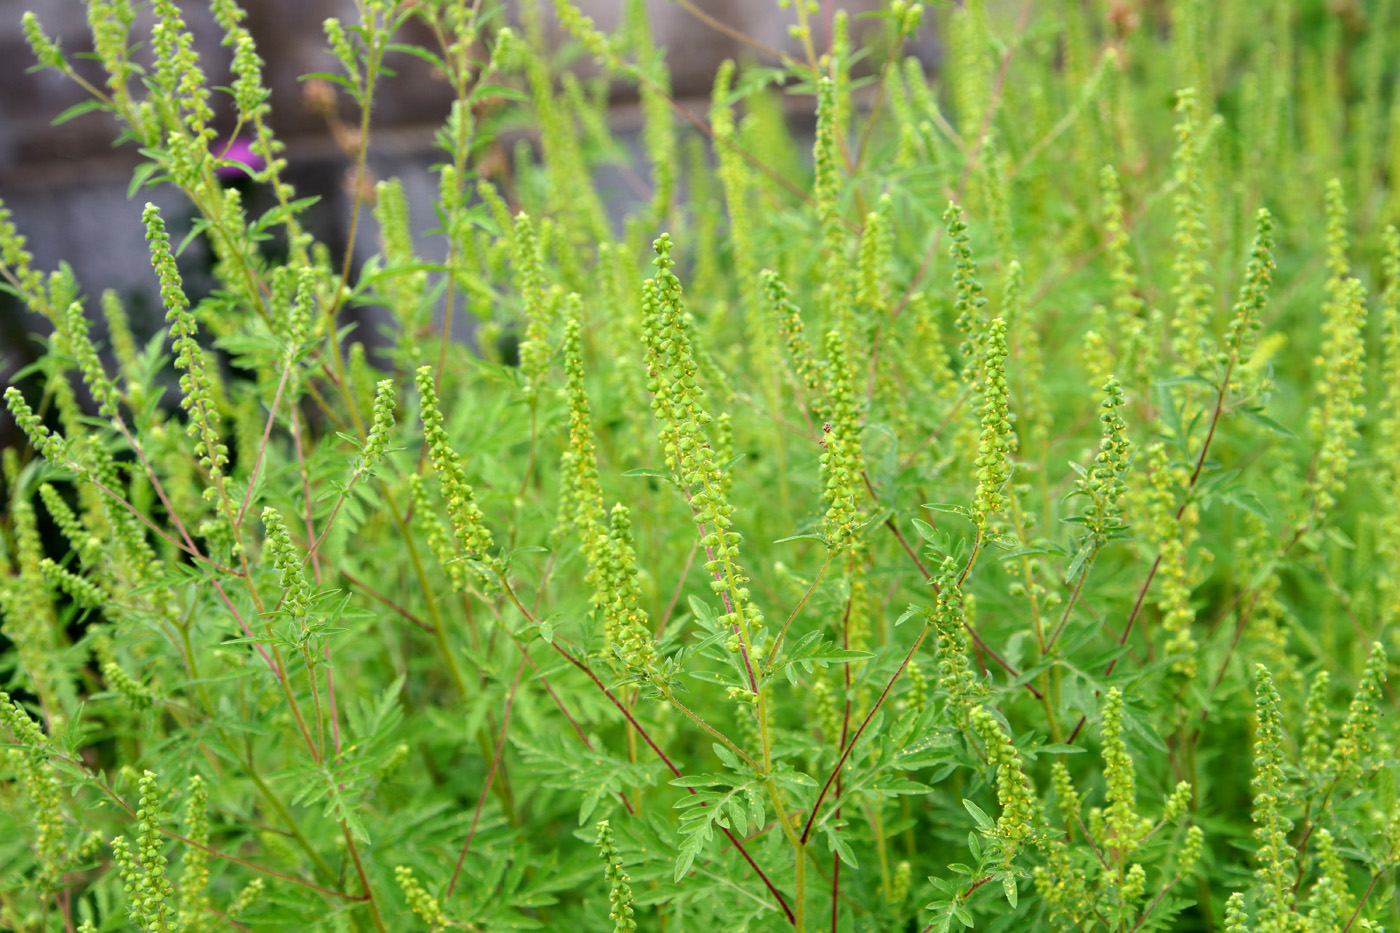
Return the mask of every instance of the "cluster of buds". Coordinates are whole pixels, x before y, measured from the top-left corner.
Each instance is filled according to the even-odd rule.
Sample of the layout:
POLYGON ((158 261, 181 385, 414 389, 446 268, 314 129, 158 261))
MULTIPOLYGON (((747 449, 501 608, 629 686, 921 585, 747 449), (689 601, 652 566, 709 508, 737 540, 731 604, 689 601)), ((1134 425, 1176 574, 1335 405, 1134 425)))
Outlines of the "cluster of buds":
POLYGON ((859 516, 858 505, 862 483, 863 466, 861 453, 859 416, 856 409, 853 376, 844 340, 840 332, 832 330, 827 336, 827 384, 828 406, 832 420, 823 425, 823 452, 820 457, 823 479, 823 497, 827 505, 823 528, 824 535, 830 547, 844 547, 853 543, 859 516))
POLYGON ((139 780, 140 800, 137 812, 138 828, 134 850, 125 837, 113 838, 111 845, 127 894, 127 908, 129 919, 145 933, 161 933, 171 927, 176 911, 172 903, 175 888, 164 874, 168 859, 162 854, 159 814, 160 797, 154 773, 146 771, 139 780))
POLYGON ((467 557, 478 558, 486 555, 493 545, 492 536, 486 527, 484 515, 476 504, 474 490, 467 480, 458 456, 451 446, 443 422, 431 365, 418 368, 416 380, 421 402, 421 414, 429 456, 437 473, 455 536, 467 557))

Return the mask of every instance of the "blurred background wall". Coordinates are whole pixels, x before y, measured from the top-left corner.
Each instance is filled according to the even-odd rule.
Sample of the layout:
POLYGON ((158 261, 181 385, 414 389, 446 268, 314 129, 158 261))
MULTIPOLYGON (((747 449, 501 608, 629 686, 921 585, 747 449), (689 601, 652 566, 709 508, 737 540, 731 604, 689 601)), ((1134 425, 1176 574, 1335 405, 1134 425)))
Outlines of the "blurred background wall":
MULTIPOLYGON (((71 80, 53 71, 31 71, 33 58, 21 32, 21 13, 31 9, 84 75, 100 86, 105 76, 74 54, 92 50, 85 5, 79 0, 0 0, 0 195, 43 270, 67 260, 89 297, 112 287, 127 301, 140 339, 162 326, 139 215, 146 200, 160 204, 176 232, 189 210, 177 194, 158 188, 128 193, 132 170, 140 160, 132 144, 113 146, 118 130, 109 115, 92 112, 55 126, 53 117, 88 98, 71 80)), ((373 224, 363 224, 356 245, 346 244, 350 206, 345 155, 336 144, 324 119, 304 103, 302 74, 338 69, 324 47, 323 21, 330 15, 351 23, 357 18, 352 0, 243 0, 272 91, 273 129, 287 145, 288 176, 302 196, 320 196, 313 220, 317 234, 337 253, 352 247, 359 257, 377 251, 373 224)), ((389 61, 398 74, 384 82, 378 94, 369 163, 374 178, 400 176, 408 192, 414 225, 420 232, 436 224, 431 205, 437 182, 429 167, 440 159, 431 142, 448 109, 450 91, 421 60, 399 53, 389 61)), ((656 42, 667 50, 675 95, 702 114, 715 70, 722 60, 754 55, 744 44, 701 22, 670 0, 647 0, 656 42)), ((773 0, 695 0, 704 12, 737 31, 784 50, 800 51, 787 32, 796 15, 773 0)), ((0 298, 0 383, 34 357, 36 319, 0 298)), ((203 67, 213 85, 225 83, 230 55, 205 1, 177 0, 196 39, 203 67)), ((630 88, 617 88, 612 122, 624 140, 635 136, 639 123, 630 88)), ((625 0, 581 0, 580 6, 605 30, 619 24, 625 0)), ((871 24, 855 15, 881 6, 879 0, 829 0, 825 9, 846 8, 857 31, 871 24)), ((226 94, 215 94, 219 127, 230 131, 235 119, 226 94)), ((929 40, 906 50, 933 64, 937 47, 929 40)), ((407 42, 431 42, 417 22, 411 22, 402 37, 407 42)), ((132 34, 138 39, 149 34, 149 20, 138 20, 132 34)), ((423 250, 430 259, 438 245, 427 239, 423 250)), ((352 122, 357 116, 347 103, 341 115, 352 122)), ((185 261, 198 266, 197 245, 185 261)), ((615 204, 613 214, 620 217, 627 205, 615 204)))

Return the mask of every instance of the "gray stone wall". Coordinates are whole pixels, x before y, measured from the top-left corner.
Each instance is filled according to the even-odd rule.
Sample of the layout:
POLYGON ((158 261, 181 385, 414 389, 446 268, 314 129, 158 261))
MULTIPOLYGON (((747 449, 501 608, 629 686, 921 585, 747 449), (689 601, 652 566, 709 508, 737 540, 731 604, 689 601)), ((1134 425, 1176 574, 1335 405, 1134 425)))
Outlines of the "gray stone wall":
MULTIPOLYGON (((110 287, 134 299, 135 306, 155 309, 155 282, 149 271, 140 222, 142 203, 152 199, 176 215, 185 207, 172 194, 148 190, 126 197, 131 173, 139 158, 131 144, 114 148, 115 124, 106 114, 90 113, 53 127, 52 117, 87 98, 69 79, 50 71, 31 72, 32 57, 19 28, 22 11, 32 10, 89 79, 101 85, 105 76, 73 54, 92 49, 84 4, 77 0, 0 0, 0 195, 29 241, 40 269, 68 261, 90 296, 110 287)), ((336 249, 344 249, 349 212, 344 159, 328 133, 325 120, 303 105, 301 75, 336 68, 325 48, 321 22, 330 15, 354 19, 352 0, 243 0, 273 93, 273 128, 287 144, 291 177, 302 195, 320 195, 321 236, 336 249)), ((398 74, 385 82, 378 97, 370 163, 376 177, 402 176, 409 192, 415 225, 422 231, 436 225, 430 201, 436 186, 428 167, 439 158, 430 142, 449 106, 449 90, 420 60, 399 54, 393 64, 398 74)), ((658 45, 667 49, 676 94, 702 113, 715 68, 726 57, 754 56, 744 44, 702 23, 670 0, 647 0, 658 45)), ((799 52, 787 29, 796 16, 771 0, 696 0, 710 16, 769 46, 799 52)), ((205 71, 214 85, 225 81, 230 54, 205 2, 177 0, 195 36, 205 71)), ((30 355, 12 321, 0 330, 5 360, 0 361, 0 382, 30 355)), ((581 4, 602 29, 617 26, 624 0, 586 0, 581 4)), ((214 95, 220 125, 228 129, 235 121, 225 94, 214 95)), ((843 0, 838 5, 855 14, 877 7, 878 0, 843 0)), ((373 252, 374 231, 369 227, 356 245, 356 252, 373 252)), ((410 24, 403 41, 431 41, 416 24, 410 24)), ((927 42, 914 50, 931 63, 935 47, 927 42)), ((618 105, 626 112, 631 91, 620 87, 618 105)), ((133 35, 148 35, 149 20, 137 22, 133 35)), ((144 325, 153 330, 160 322, 150 317, 144 325)), ((871 21, 853 19, 859 30, 871 21)))

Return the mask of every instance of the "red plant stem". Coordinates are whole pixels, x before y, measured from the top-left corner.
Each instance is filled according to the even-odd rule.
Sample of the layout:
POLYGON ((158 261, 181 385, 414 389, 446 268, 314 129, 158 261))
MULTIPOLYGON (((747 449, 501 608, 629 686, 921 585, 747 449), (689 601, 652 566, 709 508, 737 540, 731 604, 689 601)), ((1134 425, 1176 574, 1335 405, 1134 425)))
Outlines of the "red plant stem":
MULTIPOLYGON (((1176 521, 1180 521, 1185 511, 1192 501, 1192 494, 1203 469, 1206 458, 1223 412, 1223 402, 1235 361, 1233 355, 1221 380, 1210 425, 1192 474, 1188 483, 1185 496, 1174 516, 1176 521)), ((1147 591, 1160 565, 1162 557, 1159 553, 1140 592, 1136 603, 1118 643, 1120 647, 1125 644, 1140 611, 1147 591)), ((1104 676, 1110 676, 1119 658, 1114 658, 1107 667, 1104 676)))
POLYGON ((1378 881, 1388 870, 1384 869, 1374 873, 1356 907, 1343 928, 1341 933, 1348 933, 1359 917, 1364 906, 1371 896, 1378 881))
MULTIPOLYGON (((541 684, 556 706, 569 723, 585 748, 592 751, 594 746, 574 717, 565 706, 546 677, 540 675, 539 679, 541 684)), ((523 643, 516 640, 516 644, 530 668, 538 673, 539 669, 523 643)), ((629 815, 635 815, 635 810, 629 798, 623 792, 619 792, 617 796, 629 815)))
POLYGON ((1169 882, 1163 885, 1152 901, 1142 912, 1138 919, 1126 933, 1136 933, 1147 919, 1152 916, 1154 910, 1165 897, 1181 880, 1181 876, 1176 876, 1169 882))
MULTIPOLYGON (((213 857, 239 865, 261 874, 300 886, 324 895, 351 902, 361 902, 369 900, 369 895, 353 895, 325 887, 295 876, 262 866, 247 860, 200 843, 168 829, 160 828, 161 834, 175 841, 199 850, 213 857)), ((136 813, 123 803, 122 805, 134 819, 136 813)))
MULTIPOLYGON (((973 149, 964 164, 953 201, 960 202, 973 168, 981 157, 988 135, 988 129, 999 105, 1008 72, 1011 57, 1018 47, 1018 41, 1009 41, 1001 57, 998 71, 985 109, 982 115, 973 149)), ((893 313, 896 318, 906 307, 928 273, 944 232, 941 226, 937 231, 915 275, 911 280, 893 313)), ((1034 6, 1034 0, 1026 0, 1017 21, 1017 35, 1023 34, 1029 24, 1034 6)))
MULTIPOLYGON (((758 685, 755 670, 750 657, 745 637, 741 631, 739 622, 732 624, 733 633, 740 636, 740 651, 750 682, 753 693, 758 695, 758 685)), ((720 593, 727 614, 734 615, 735 609, 727 588, 720 593)), ((706 545, 705 550, 709 562, 716 561, 714 549, 706 545)), ((701 540, 707 535, 705 523, 696 523, 701 540)), ((714 580, 721 583, 725 582, 721 569, 716 569, 713 573, 714 580)), ((688 487, 682 486, 688 505, 692 500, 692 496, 688 487)), ((722 541, 724 536, 723 528, 718 529, 722 541)), ((692 512, 698 515, 698 511, 692 506, 692 512)))
POLYGON ((655 637, 660 638, 673 612, 682 591, 691 566, 698 547, 698 540, 692 544, 672 595, 664 614, 658 624, 655 637))
MULTIPOLYGON (((231 600, 219 580, 210 578, 212 584, 237 622, 245 637, 251 639, 256 637, 231 600)), ((274 660, 262 644, 253 641, 253 647, 267 664, 275 677, 282 681, 284 675, 280 667, 274 660)))
POLYGON ((349 487, 344 491, 337 499, 319 536, 309 534, 308 539, 311 543, 303 562, 309 560, 314 562, 318 560, 318 549, 330 532, 343 506, 349 487))
MULTIPOLYGON (((763 671, 765 678, 771 670, 774 660, 778 656, 778 649, 790 627, 815 591, 832 562, 834 552, 829 549, 827 558, 818 574, 801 599, 790 613, 784 624, 775 637, 769 652, 769 661, 763 671)), ((848 599, 847 618, 849 618, 849 601, 848 599)))
MULTIPOLYGON (((567 651, 556 639, 548 642, 551 648, 573 666, 582 671, 621 713, 674 776, 683 777, 681 772, 636 719, 629 708, 604 684, 591 667, 567 651)), ((740 853, 777 901, 791 925, 796 925, 796 917, 779 891, 729 828, 720 826, 722 832, 740 853)), ((526 619, 534 623, 539 623, 525 606, 503 575, 500 579, 505 593, 526 619)), ((698 794, 693 787, 686 786, 686 790, 692 795, 698 794)), ((513 635, 512 639, 524 651, 524 645, 513 635)))
POLYGON ((390 609, 400 616, 426 633, 434 634, 436 630, 432 625, 422 620, 405 608, 371 587, 369 584, 343 568, 337 568, 337 572, 350 583, 360 589, 371 598, 390 609))
POLYGON ((920 634, 894 674, 888 681, 876 702, 842 752, 837 764, 828 778, 812 807, 800 841, 805 844, 809 836, 821 804, 835 781, 850 753, 897 681, 907 667, 931 628, 930 623, 926 622, 920 634))
MULTIPOLYGON (((838 913, 840 882, 840 873, 841 861, 838 853, 832 852, 832 858, 833 862, 831 900, 831 933, 837 933, 838 913)), ((839 807, 836 812, 839 819, 839 807)), ((838 797, 840 792, 838 785, 838 797)))
POLYGON ((330 716, 332 725, 333 747, 338 757, 341 751, 341 739, 338 724, 336 693, 333 678, 333 664, 329 644, 324 646, 324 657, 326 664, 326 681, 330 716))
POLYGON ((531 608, 533 613, 538 611, 539 602, 546 590, 556 562, 556 551, 551 551, 537 586, 535 596, 532 602, 531 608))
POLYGON ((482 790, 478 797, 468 835, 461 850, 453 871, 444 899, 450 898, 457 882, 466 856, 477 830, 484 803, 490 792, 503 752, 503 747, 509 725, 515 695, 529 657, 523 655, 512 684, 507 696, 503 716, 503 720, 492 761, 482 790))
MULTIPOLYGON (((905 470, 912 466, 925 448, 940 437, 953 418, 972 395, 970 384, 960 392, 954 404, 945 415, 943 420, 934 431, 927 435, 900 464, 900 471, 905 470)), ((883 331, 878 329, 875 337, 879 338, 883 331)))
MULTIPOLYGON (((961 902, 992 880, 992 875, 987 875, 972 884, 963 892, 958 897, 958 901, 961 902)), ((937 925, 937 919, 923 929, 920 933, 930 933, 937 925)))
MULTIPOLYGON (((1204 464, 1223 412, 1224 399, 1236 359, 1232 355, 1221 379, 1210 425, 1182 500, 1174 516, 1176 521, 1180 520, 1191 503, 1194 489, 1203 470, 1204 464)), ((1118 640, 1118 647, 1125 645, 1144 604, 1148 592, 1162 561, 1162 553, 1159 551, 1140 590, 1130 615, 1118 640)), ((1072 744, 1087 721, 1087 713, 1082 715, 1067 741, 1072 744)), ((1104 677, 1110 677, 1121 656, 1113 659, 1106 667, 1104 677)), ((1236 643, 1242 632, 1237 630, 1236 643)))
POLYGON ((1059 622, 1051 634, 1042 653, 1042 657, 1056 641, 1063 632, 1067 625, 1073 608, 1079 603, 1084 585, 1087 580, 1101 545, 1096 543, 1093 551, 1079 574, 1074 590, 1067 601, 1059 622))
MULTIPOLYGON (((265 867, 198 842, 166 828, 157 827, 161 834, 171 839, 199 850, 213 857, 239 865, 258 873, 294 884, 325 895, 347 901, 358 902, 367 900, 366 896, 350 894, 321 886, 309 881, 265 867)), ((82 761, 45 749, 49 758, 60 761, 76 769, 95 785, 132 819, 136 819, 138 813, 116 791, 82 761)))
MULTIPOLYGON (((742 146, 716 139, 712 127, 704 120, 683 104, 663 92, 663 96, 675 112, 698 129, 709 140, 717 146, 726 145, 751 166, 777 184, 803 204, 811 203, 810 195, 790 179, 776 169, 763 162, 742 146)), ((652 82, 643 76, 642 80, 656 90, 661 90, 652 82)))
POLYGON ((735 41, 741 43, 790 67, 798 67, 798 63, 790 56, 781 50, 768 45, 717 19, 697 6, 690 0, 677 0, 677 5, 705 25, 735 41))
MULTIPOLYGON (((848 740, 852 707, 851 696, 851 664, 843 664, 845 699, 839 748, 844 749, 848 740)), ((840 876, 841 860, 838 852, 832 851, 833 862, 831 896, 831 933, 837 933, 838 911, 840 896, 840 876)), ((849 649, 849 620, 853 600, 849 598, 843 620, 843 649, 849 649)), ((843 787, 843 779, 838 769, 836 789, 837 799, 841 798, 843 787)), ((841 809, 838 804, 834 811, 835 819, 840 820, 841 809)))
MULTIPOLYGON (((909 543, 898 527, 892 516, 886 518, 884 523, 892 532, 898 541, 925 579, 931 579, 932 575, 920 560, 916 552, 909 543)), ((935 593, 938 587, 935 583, 935 593)))
POLYGON ((307 557, 312 564, 315 583, 319 586, 322 582, 319 558, 316 554, 316 546, 325 535, 334 519, 334 513, 330 518, 320 538, 315 535, 313 509, 309 477, 295 409, 290 413, 290 428, 302 479, 304 507, 304 523, 306 528, 307 540, 316 542, 309 550, 307 557))
MULTIPOLYGON (((159 479, 158 475, 146 457, 144 450, 131 433, 123 418, 116 414, 111 421, 126 440, 140 461, 157 495, 175 527, 188 546, 188 551, 196 557, 200 556, 198 549, 168 497, 159 479)), ((229 568, 221 568, 227 572, 238 573, 229 568)), ((123 501, 133 512, 137 511, 123 501)), ((144 518, 137 512, 138 516, 144 518)))
MULTIPOLYGON (((155 491, 175 526, 186 542, 183 546, 153 524, 148 518, 118 494, 94 478, 89 481, 133 513, 161 537, 216 570, 236 576, 244 576, 241 572, 219 565, 201 554, 166 494, 156 472, 146 458, 143 450, 130 433, 122 418, 114 417, 113 423, 128 441, 143 465, 155 491)), ((219 581, 211 576, 210 581, 239 625, 245 637, 251 639, 255 637, 251 629, 239 613, 219 581)), ((282 671, 263 645, 253 642, 255 649, 279 680, 283 678, 282 671)))
MULTIPOLYGON (((885 525, 891 529, 924 578, 930 581, 935 593, 941 593, 941 590, 929 571, 918 558, 917 554, 902 534, 891 516, 885 520, 885 525)), ((1014 679, 1020 676, 1018 671, 989 646, 985 642, 977 631, 970 626, 964 618, 964 627, 977 648, 989 656, 1014 679)), ((873 498, 878 504, 879 500, 867 471, 862 471, 864 481, 873 498)), ((1030 682, 1023 685, 1038 701, 1042 698, 1041 692, 1030 682)), ((960 578, 959 583, 966 577, 976 556, 975 550, 960 578)))
MULTIPOLYGON (((168 543, 216 571, 226 573, 236 577, 243 576, 241 571, 220 564, 208 558, 191 544, 181 543, 157 526, 139 510, 132 505, 121 495, 95 478, 89 477, 86 481, 117 502, 134 515, 157 535, 168 543)), ((174 519, 174 513, 170 512, 172 519, 174 519)))
POLYGON ((898 34, 896 44, 885 58, 867 119, 864 125, 857 144, 855 160, 851 170, 852 176, 859 173, 869 149, 869 141, 878 115, 882 107, 891 71, 900 57, 906 39, 904 31, 900 28, 898 34))
MULTIPOLYGON (((315 533, 312 499, 309 478, 299 427, 296 409, 294 405, 290 411, 290 429, 302 478, 304 506, 304 521, 308 540, 320 542, 315 533)), ((326 683, 329 712, 334 751, 338 757, 341 751, 341 738, 339 730, 336 693, 333 676, 333 663, 329 642, 322 647, 326 666, 326 683)), ((319 587, 322 583, 322 576, 320 560, 313 546, 308 556, 312 564, 314 580, 319 587)), ((267 430, 264 435, 263 444, 265 449, 272 422, 270 416, 267 430)), ((249 490, 250 495, 254 479, 250 477, 249 490)), ((273 410, 275 415, 277 403, 274 399, 273 410)), ((259 463, 263 454, 260 449, 259 463)), ((279 385, 279 398, 281 389, 279 385)))
MULTIPOLYGON (((1260 595, 1259 588, 1249 591, 1250 601, 1249 605, 1239 618, 1230 645, 1212 682, 1211 691, 1207 694, 1208 700, 1219 687, 1225 676, 1228 666, 1250 620, 1260 595)), ((1279 560, 1285 558, 1302 537, 1310 528, 1313 516, 1301 523, 1287 543, 1283 546, 1278 556, 1279 560)), ((1209 712, 1203 708, 1202 713, 1203 717, 1209 712)))
MULTIPOLYGON (((557 707, 569 723, 584 746, 591 751, 594 747, 574 717, 554 690, 546 677, 540 675, 540 682, 557 707)), ((517 637, 511 635, 511 641, 521 653, 525 663, 538 673, 539 669, 531 656, 525 643, 517 637)), ((512 589, 507 584, 506 591, 512 600, 526 618, 535 621, 532 613, 526 610, 512 589)), ((619 792, 618 797, 629 815, 635 815, 635 811, 631 803, 623 792, 619 792)))
POLYGON ((229 925, 234 929, 246 933, 254 933, 251 929, 231 918, 226 914, 209 905, 207 911, 229 925))
MULTIPOLYGON (((545 690, 564 716, 584 746, 589 750, 593 750, 593 744, 581 728, 579 724, 560 699, 547 678, 540 676, 540 681, 545 690)), ((519 644, 519 648, 525 661, 537 674, 539 669, 524 644, 519 644)))
POLYGON ((251 501, 257 478, 261 468, 280 401, 291 371, 293 360, 289 358, 283 370, 271 405, 261 441, 253 467, 250 471, 247 489, 239 510, 235 524, 241 526, 251 501))
MULTIPOLYGON (((675 777, 684 777, 682 773, 635 718, 626 705, 608 689, 589 666, 575 657, 558 644, 551 643, 551 647, 567 661, 588 676, 596 686, 622 714, 675 777)), ((796 917, 779 891, 744 847, 741 841, 727 827, 719 826, 721 830, 747 862, 777 901, 790 923, 795 925, 796 917)), ((692 795, 698 794, 693 787, 685 786, 686 790, 692 795)))

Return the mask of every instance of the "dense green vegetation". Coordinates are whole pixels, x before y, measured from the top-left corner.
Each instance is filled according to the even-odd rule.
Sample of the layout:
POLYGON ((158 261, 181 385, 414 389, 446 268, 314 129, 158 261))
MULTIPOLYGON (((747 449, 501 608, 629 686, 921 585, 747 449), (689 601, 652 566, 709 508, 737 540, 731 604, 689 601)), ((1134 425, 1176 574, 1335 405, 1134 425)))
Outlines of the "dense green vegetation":
MULTIPOLYGON (((5 398, 29 445, 4 451, 1 562, 0 927, 16 930, 644 930, 655 931, 1207 930, 1336 933, 1397 927, 1396 698, 1385 682, 1400 613, 1400 30, 1392 3, 1089 3, 924 5, 898 0, 860 20, 797 0, 793 57, 752 43, 753 64, 723 66, 707 115, 676 106, 640 0, 612 35, 555 0, 570 45, 548 56, 539 0, 512 30, 493 2, 357 0, 361 22, 325 24, 340 71, 319 80, 357 106, 355 224, 379 231, 379 256, 357 270, 304 232, 310 204, 286 185, 257 54, 233 0, 211 2, 234 54, 231 76, 202 67, 173 0, 152 0, 154 32, 137 37, 132 0, 89 0, 96 58, 111 78, 92 97, 147 159, 133 185, 182 191, 215 258, 216 290, 192 298, 181 281, 179 232, 151 205, 144 226, 168 329, 141 347, 118 295, 85 296, 67 269, 38 269, 0 205, 0 277, 50 331, 45 358, 5 398), (403 185, 367 173, 375 89, 407 52, 431 60, 459 96, 441 131, 436 243, 414 242, 403 185), (608 82, 636 86, 645 118, 641 204, 618 230, 596 170, 629 159, 607 127, 608 82), (257 218, 217 175, 232 137, 251 139, 256 181, 280 206, 257 218), (903 49, 917 31, 937 28, 946 63, 932 78, 903 49), (356 305, 387 309, 386 354, 344 321, 356 305), (231 94, 240 124, 216 139, 210 101, 231 94), (439 43, 409 50, 394 37, 415 16, 439 43), (477 318, 471 346, 449 332, 454 306, 477 318), (815 144, 789 128, 793 111, 816 112, 815 144)), ((32 16, 25 26, 40 64, 82 79, 32 16)))

